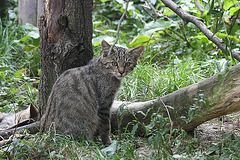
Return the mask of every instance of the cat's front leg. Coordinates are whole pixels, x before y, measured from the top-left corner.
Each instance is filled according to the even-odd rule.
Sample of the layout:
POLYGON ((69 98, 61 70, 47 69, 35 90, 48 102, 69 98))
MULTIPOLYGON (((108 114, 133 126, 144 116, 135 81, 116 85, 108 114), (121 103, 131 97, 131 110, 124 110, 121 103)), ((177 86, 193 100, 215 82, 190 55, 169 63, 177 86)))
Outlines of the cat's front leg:
POLYGON ((108 108, 100 108, 98 111, 99 121, 99 125, 98 127, 99 133, 101 137, 103 143, 106 144, 111 144, 112 142, 111 138, 110 137, 111 128, 110 121, 110 112, 108 108))

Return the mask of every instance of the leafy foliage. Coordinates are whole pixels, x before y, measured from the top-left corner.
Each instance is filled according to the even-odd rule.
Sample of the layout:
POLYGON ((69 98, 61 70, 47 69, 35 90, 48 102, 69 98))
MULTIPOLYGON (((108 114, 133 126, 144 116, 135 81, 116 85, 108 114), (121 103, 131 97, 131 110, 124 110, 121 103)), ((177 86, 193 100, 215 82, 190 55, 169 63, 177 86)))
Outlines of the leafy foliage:
POLYGON ((28 107, 29 103, 37 104, 37 100, 36 96, 38 91, 37 92, 38 76, 38 71, 40 66, 39 61, 39 38, 38 29, 28 24, 24 26, 17 26, 14 21, 4 21, 0 23, 0 31, 2 36, 0 38, 1 47, 0 48, 0 86, 1 90, 0 95, 0 111, 5 112, 12 112, 28 107))
MULTIPOLYGON (((117 96, 117 100, 138 101, 144 101, 163 96, 181 88, 200 81, 228 68, 230 66, 239 63, 231 57, 231 53, 223 53, 191 23, 186 25, 178 16, 162 4, 161 0, 150 0, 156 9, 164 14, 155 20, 142 9, 141 5, 148 5, 144 0, 135 0, 130 2, 127 16, 122 23, 118 45, 130 48, 145 44, 146 48, 140 59, 139 64, 136 68, 124 81, 122 87, 117 96)), ((170 134, 170 122, 169 117, 163 117, 156 113, 151 116, 151 123, 142 125, 137 119, 129 125, 133 125, 132 131, 125 130, 119 140, 113 134, 114 143, 108 147, 86 141, 76 140, 71 137, 56 134, 50 132, 46 134, 27 137, 23 139, 13 139, 13 143, 1 149, 0 157, 12 159, 35 159, 39 158, 58 159, 79 159, 83 158, 108 159, 210 159, 237 159, 239 155, 239 136, 232 132, 224 134, 221 139, 206 143, 201 138, 191 137, 184 130, 174 129, 170 134), (146 131, 145 138, 136 138, 136 129, 142 126, 146 131)), ((28 24, 24 25, 16 25, 16 3, 12 0, 9 7, 9 16, 4 20, 0 21, 0 112, 13 112, 25 108, 31 103, 37 105, 37 87, 40 73, 39 40, 38 29, 28 24)), ((223 40, 232 49, 239 49, 239 12, 240 6, 238 0, 198 0, 204 11, 202 15, 193 0, 175 0, 176 3, 189 13, 202 19, 211 31, 223 40)), ((125 8, 125 2, 121 0, 94 0, 93 23, 94 30, 93 39, 94 51, 96 56, 101 54, 100 42, 103 38, 110 43, 114 41, 118 22, 125 8)), ((187 123, 197 116, 198 104, 189 107, 188 117, 178 117, 187 123)), ((201 95, 197 101, 202 101, 201 95)), ((142 113, 145 117, 148 113, 142 113)))

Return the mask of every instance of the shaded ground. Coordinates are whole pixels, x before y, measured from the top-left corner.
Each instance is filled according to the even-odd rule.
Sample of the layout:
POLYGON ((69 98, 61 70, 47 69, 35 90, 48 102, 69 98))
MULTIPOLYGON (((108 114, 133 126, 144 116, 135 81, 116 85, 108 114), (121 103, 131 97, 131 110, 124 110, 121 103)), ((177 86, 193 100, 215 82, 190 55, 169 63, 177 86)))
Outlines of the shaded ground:
POLYGON ((197 127, 197 137, 200 137, 207 141, 218 140, 216 139, 221 139, 223 134, 225 133, 229 133, 231 132, 238 136, 240 136, 240 112, 236 112, 236 113, 231 114, 218 118, 212 120, 204 123, 201 125, 197 127))
MULTIPOLYGON (((199 140, 196 140, 199 142, 195 143, 195 146, 200 147, 201 145, 202 149, 202 154, 206 156, 211 155, 209 154, 214 153, 214 152, 208 149, 212 147, 213 146, 217 146, 223 139, 223 135, 227 133, 232 133, 237 136, 240 136, 240 112, 236 112, 238 113, 235 113, 218 118, 212 120, 204 123, 202 125, 198 126, 195 133, 196 133, 195 137, 199 140)), ((140 148, 137 149, 137 151, 140 156, 140 157, 144 159, 144 157, 151 155, 151 152, 157 152, 153 150, 150 150, 147 144, 143 143, 140 148)), ((198 159, 197 154, 192 157, 177 154, 180 149, 182 153, 186 152, 188 146, 183 147, 179 148, 176 145, 173 150, 179 157, 175 157, 173 158, 180 159, 198 159)), ((188 140, 192 141, 191 140, 187 138, 188 139, 182 139, 182 143, 187 142, 188 140)), ((201 152, 200 149, 194 150, 197 151, 201 152)))
MULTIPOLYGON (((158 141, 155 148, 153 142, 148 142, 148 137, 144 138, 140 137, 130 137, 123 139, 117 143, 113 143, 111 146, 101 149, 90 144, 81 145, 81 142, 72 140, 64 139, 59 142, 55 142, 56 138, 54 135, 51 136, 47 134, 42 136, 32 136, 30 139, 26 138, 21 141, 21 138, 14 142, 16 144, 9 143, 10 147, 18 147, 18 151, 20 155, 24 155, 25 153, 23 149, 24 146, 30 147, 29 148, 33 154, 26 155, 30 157, 35 154, 40 157, 43 156, 48 157, 48 155, 44 155, 45 152, 39 152, 39 147, 43 144, 47 144, 43 146, 44 150, 50 154, 50 151, 55 151, 63 157, 70 157, 76 153, 76 157, 81 157, 85 159, 90 159, 98 157, 102 158, 111 157, 114 155, 121 157, 125 157, 141 159, 154 159, 154 157, 161 157, 164 152, 175 159, 198 159, 204 155, 205 158, 208 157, 215 159, 218 159, 221 154, 216 152, 221 151, 225 153, 227 149, 231 153, 226 156, 228 157, 232 153, 239 154, 238 149, 231 149, 232 143, 231 139, 226 142, 228 146, 224 146, 226 150, 223 150, 215 147, 222 143, 222 136, 226 133, 232 133, 235 135, 240 136, 240 111, 220 118, 214 119, 203 124, 199 126, 196 130, 196 138, 192 138, 188 136, 184 138, 182 137, 176 137, 172 136, 171 141, 175 143, 167 144, 169 143, 159 144, 158 141), (103 152, 98 155, 100 149, 103 152), (37 143, 43 140, 44 139, 43 143, 37 143), (74 151, 71 150, 74 148, 74 151)), ((14 152, 10 148, 8 152, 8 156, 3 151, 8 150, 9 146, 7 144, 1 153, 3 154, 8 157, 14 157, 16 156, 14 152)), ((234 155, 234 157, 228 159, 236 159, 238 155, 234 155)), ((169 141, 166 138, 164 141, 165 142, 169 141)), ((164 134, 159 136, 165 136, 164 134)), ((1 154, 0 155, 1 160, 1 154)))

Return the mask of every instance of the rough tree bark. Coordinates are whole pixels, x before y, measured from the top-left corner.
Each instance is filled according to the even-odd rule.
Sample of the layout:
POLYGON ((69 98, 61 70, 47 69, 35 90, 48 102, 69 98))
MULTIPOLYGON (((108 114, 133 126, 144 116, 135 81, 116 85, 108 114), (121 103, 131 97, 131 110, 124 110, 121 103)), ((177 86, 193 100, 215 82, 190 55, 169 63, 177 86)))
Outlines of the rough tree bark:
MULTIPOLYGON (((148 124, 150 121, 150 117, 152 113, 156 113, 160 114, 164 116, 168 116, 166 108, 168 106, 175 108, 173 109, 168 108, 169 113, 172 120, 175 128, 178 127, 182 128, 186 131, 191 131, 199 125, 206 121, 210 120, 217 117, 235 112, 240 110, 240 65, 237 65, 226 71, 220 73, 204 80, 189 86, 185 87, 165 96, 164 96, 159 99, 152 100, 145 102, 138 102, 130 104, 126 102, 115 101, 112 107, 111 114, 111 124, 113 129, 118 129, 118 117, 120 116, 119 107, 124 103, 124 109, 123 120, 121 128, 126 127, 128 123, 137 118, 141 123, 148 124), (180 119, 181 116, 188 118, 188 112, 190 108, 194 106, 200 106, 200 109, 196 110, 196 114, 190 122, 186 124, 183 120, 180 119), (139 111, 146 113, 149 109, 151 109, 146 118, 142 115, 139 111), (202 101, 201 97, 204 97, 204 101, 202 101), (132 115, 135 114, 136 118, 132 115)), ((145 131, 141 127, 138 133, 142 134, 145 131)))
POLYGON ((68 69, 85 65, 93 58, 92 43, 92 10, 93 0, 45 0, 44 10, 44 14, 39 21, 40 43, 41 67, 41 74, 39 88, 39 100, 40 118, 45 111, 45 105, 53 84, 58 76, 64 71, 68 69))

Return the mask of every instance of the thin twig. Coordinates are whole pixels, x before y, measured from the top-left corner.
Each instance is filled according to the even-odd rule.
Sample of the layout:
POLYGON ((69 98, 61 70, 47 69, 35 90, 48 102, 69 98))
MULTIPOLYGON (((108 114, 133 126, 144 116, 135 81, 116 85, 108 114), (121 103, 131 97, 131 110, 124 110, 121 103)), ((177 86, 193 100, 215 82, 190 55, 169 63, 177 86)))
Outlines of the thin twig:
POLYGON ((172 29, 168 29, 171 31, 175 34, 180 38, 184 40, 184 37, 183 37, 175 31, 172 29))
MULTIPOLYGON (((158 17, 159 16, 161 16, 165 18, 174 23, 178 24, 183 35, 182 39, 185 41, 186 41, 187 45, 188 46, 192 47, 191 46, 189 42, 186 37, 185 30, 185 28, 179 23, 174 21, 168 17, 164 15, 161 11, 157 10, 154 8, 149 0, 146 0, 150 7, 143 5, 142 4, 142 8, 145 8, 152 10, 154 13, 154 15, 151 15, 148 11, 147 13, 156 20, 158 17)), ((143 10, 147 11, 145 9, 143 10)))
MULTIPOLYGON (((151 33, 150 37, 145 48, 145 52, 146 52, 150 41, 152 37, 153 33, 151 33)), ((145 54, 145 53, 144 52, 144 54, 145 54)))
POLYGON ((119 38, 120 27, 124 17, 126 15, 128 7, 129 1, 130 0, 127 0, 126 7, 124 12, 120 19, 117 27, 116 38, 115 42, 113 44, 110 49, 108 54, 110 54, 113 48, 116 44, 119 38))
POLYGON ((169 142, 170 142, 173 128, 173 122, 171 118, 170 113, 167 107, 161 98, 159 98, 166 110, 170 121, 171 128, 170 129, 169 142))
POLYGON ((169 36, 174 39, 175 38, 164 29, 162 29, 163 32, 169 36))
POLYGON ((230 34, 235 23, 237 18, 239 17, 240 9, 237 11, 237 14, 234 18, 232 24, 229 29, 228 35, 230 35, 230 34))
POLYGON ((240 61, 240 51, 230 50, 224 42, 223 40, 218 37, 214 34, 212 32, 208 27, 204 24, 203 19, 193 16, 186 12, 174 2, 171 0, 161 0, 163 4, 167 7, 168 7, 178 15, 186 24, 190 22, 194 24, 197 28, 199 28, 202 33, 210 40, 219 47, 222 51, 223 52, 229 52, 236 60, 240 61))
MULTIPOLYGON (((179 23, 175 21, 174 21, 168 17, 164 15, 161 11, 155 9, 155 10, 158 14, 158 16, 161 16, 176 24, 178 24, 182 29, 182 25, 179 23)), ((146 8, 151 10, 151 8, 147 6, 143 5, 141 5, 143 9, 144 8, 146 8)), ((147 13, 151 15, 149 16, 153 16, 148 12, 147 13)), ((145 10, 146 9, 144 9, 144 10, 145 10)))
POLYGON ((157 19, 158 15, 159 15, 157 11, 152 5, 150 1, 151 0, 146 0, 150 7, 153 12, 154 12, 153 17, 156 17, 153 19, 157 19))
POLYGON ((201 12, 201 16, 203 16, 204 11, 203 7, 199 4, 198 0, 194 0, 195 3, 200 12, 201 12))
POLYGON ((152 18, 156 20, 156 17, 155 17, 149 12, 148 11, 146 8, 148 8, 146 6, 142 5, 143 10, 146 12, 148 13, 146 14, 149 14, 152 18))

